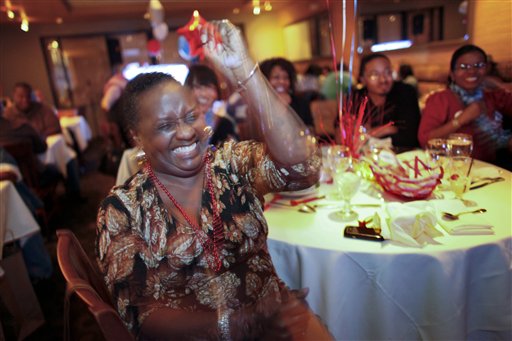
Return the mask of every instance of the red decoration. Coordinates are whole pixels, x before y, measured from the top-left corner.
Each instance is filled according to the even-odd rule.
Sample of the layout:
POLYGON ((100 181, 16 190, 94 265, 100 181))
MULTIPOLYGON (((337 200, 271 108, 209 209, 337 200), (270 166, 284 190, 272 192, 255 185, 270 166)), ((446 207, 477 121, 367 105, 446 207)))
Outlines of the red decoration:
POLYGON ((189 44, 190 48, 190 56, 194 57, 198 56, 202 59, 204 58, 204 54, 200 35, 200 31, 203 26, 207 24, 207 21, 202 17, 200 15, 198 11, 194 11, 193 15, 187 24, 177 30, 177 34, 184 36, 187 40, 189 44))
POLYGON ((159 54, 161 49, 161 45, 159 41, 155 39, 152 39, 147 42, 147 49, 150 55, 155 56, 159 54))

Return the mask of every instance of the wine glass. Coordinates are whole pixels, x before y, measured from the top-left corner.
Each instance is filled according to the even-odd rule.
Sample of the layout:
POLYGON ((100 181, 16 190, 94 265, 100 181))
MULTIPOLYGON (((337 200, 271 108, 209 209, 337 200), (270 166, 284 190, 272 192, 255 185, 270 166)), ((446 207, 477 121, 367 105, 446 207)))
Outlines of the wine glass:
POLYGON ((332 151, 330 160, 333 172, 334 181, 337 187, 337 190, 339 197, 343 202, 343 206, 342 210, 336 213, 337 217, 341 219, 341 221, 351 221, 357 219, 358 213, 351 209, 351 199, 357 192, 361 183, 361 178, 355 171, 353 166, 351 153, 349 148, 345 146, 335 146, 332 151))
POLYGON ((468 134, 457 133, 453 134, 450 134, 447 139, 447 148, 449 156, 454 157, 470 157, 472 153, 473 147, 473 143, 472 136, 468 134))
POLYGON ((469 175, 471 169, 472 163, 472 158, 465 156, 453 156, 450 160, 450 170, 448 179, 451 189, 455 195, 455 198, 461 200, 465 206, 471 207, 477 204, 473 201, 464 199, 463 196, 468 190, 470 186, 471 179, 469 175))
POLYGON ((441 180, 441 184, 437 187, 440 189, 448 189, 449 185, 446 174, 447 174, 449 165, 449 160, 447 143, 447 139, 437 138, 432 139, 428 140, 426 150, 427 160, 429 167, 434 168, 438 167, 442 167, 445 174, 441 180))

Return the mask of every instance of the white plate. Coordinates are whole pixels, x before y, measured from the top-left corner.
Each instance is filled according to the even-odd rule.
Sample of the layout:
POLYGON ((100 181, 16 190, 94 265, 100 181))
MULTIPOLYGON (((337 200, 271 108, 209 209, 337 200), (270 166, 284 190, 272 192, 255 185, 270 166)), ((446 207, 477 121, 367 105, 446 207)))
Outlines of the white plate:
POLYGON ((299 198, 303 197, 310 196, 317 194, 320 188, 316 185, 313 186, 302 190, 297 191, 283 192, 279 192, 278 194, 284 198, 299 198))

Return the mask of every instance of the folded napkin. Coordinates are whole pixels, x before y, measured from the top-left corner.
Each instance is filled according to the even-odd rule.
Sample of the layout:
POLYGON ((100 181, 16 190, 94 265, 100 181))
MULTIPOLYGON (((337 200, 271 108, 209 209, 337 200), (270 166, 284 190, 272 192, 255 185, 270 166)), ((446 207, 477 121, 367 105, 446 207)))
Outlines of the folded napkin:
POLYGON ((442 233, 435 228, 437 222, 435 206, 428 201, 412 201, 414 202, 402 203, 393 202, 386 205, 386 209, 388 216, 388 225, 390 233, 390 239, 405 245, 417 247, 421 247, 427 244, 437 244, 432 238, 442 236, 442 233))
POLYGON ((448 212, 454 214, 478 209, 478 207, 467 207, 459 200, 454 199, 452 200, 435 200, 433 204, 437 207, 438 221, 439 225, 448 233, 452 235, 485 235, 494 234, 493 225, 488 222, 487 217, 487 213, 469 214, 460 215, 458 220, 449 221, 442 218, 443 212, 448 212))
POLYGON ((493 178, 501 176, 504 176, 500 173, 502 172, 499 168, 490 166, 482 166, 484 167, 473 168, 470 175, 473 180, 475 180, 487 177, 493 178))

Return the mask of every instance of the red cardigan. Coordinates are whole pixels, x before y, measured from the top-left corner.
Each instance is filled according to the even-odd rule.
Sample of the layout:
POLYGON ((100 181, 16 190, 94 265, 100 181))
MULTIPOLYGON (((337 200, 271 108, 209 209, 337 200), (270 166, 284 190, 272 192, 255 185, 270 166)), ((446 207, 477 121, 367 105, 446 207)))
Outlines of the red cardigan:
MULTIPOLYGON (((430 131, 451 121, 457 112, 464 109, 464 107, 458 96, 449 89, 446 89, 432 94, 428 98, 424 109, 422 115, 418 132, 418 138, 421 146, 424 147, 428 139, 428 135, 430 131)), ((495 91, 484 91, 484 101, 487 108, 487 113, 490 117, 496 110, 505 116, 512 116, 512 93, 505 90, 497 90, 495 91)), ((493 161, 495 158, 496 151, 487 145, 483 145, 480 141, 473 141, 474 145, 473 152, 473 157, 485 161, 493 161)), ((470 123, 458 128, 457 133, 466 133, 473 136, 476 128, 475 123, 470 123)))

